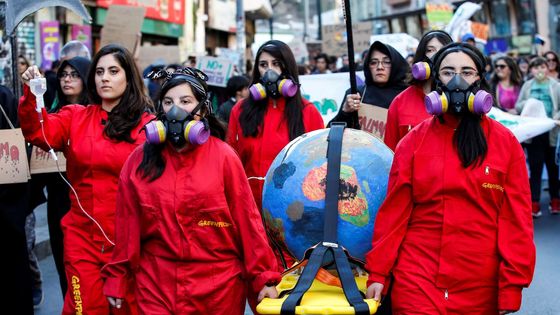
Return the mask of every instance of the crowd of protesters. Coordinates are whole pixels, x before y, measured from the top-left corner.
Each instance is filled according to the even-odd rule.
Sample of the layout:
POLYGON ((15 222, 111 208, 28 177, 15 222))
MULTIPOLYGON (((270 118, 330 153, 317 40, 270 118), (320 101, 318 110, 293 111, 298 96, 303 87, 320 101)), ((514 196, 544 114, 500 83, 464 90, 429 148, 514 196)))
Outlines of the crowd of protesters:
MULTIPOLYGON (((34 175, 28 183, 0 185, 2 215, 1 226, 11 266, 2 285, 11 288, 6 309, 29 315, 42 300, 41 277, 33 251, 33 208, 47 200, 50 241, 64 299, 63 314, 214 313, 242 314, 247 299, 252 308, 265 297, 276 298, 280 273, 293 262, 293 257, 274 250, 261 221, 263 179, 277 153, 292 140, 305 133, 328 126, 313 104, 301 96, 299 76, 351 71, 347 54, 336 58, 319 52, 308 64, 297 64, 289 45, 273 39, 259 47, 250 76, 232 76, 223 90, 208 87, 206 74, 194 68, 192 59, 180 64, 151 66, 141 73, 132 54, 118 44, 105 46, 91 58, 85 46, 72 41, 63 48, 62 59, 44 73, 20 55, 17 66, 24 89, 19 105, 12 92, 2 86, 0 128, 21 127, 26 141, 45 150, 62 151, 67 158, 67 173, 34 175), (38 115, 34 96, 28 86, 32 78, 47 78, 46 107, 38 115)), ((552 50, 540 55, 482 54, 468 33, 457 43, 443 30, 424 33, 414 54, 405 57, 389 44, 374 41, 354 70, 363 72, 365 80, 354 94, 348 89, 332 122, 345 122, 348 128, 360 129, 359 107, 375 105, 389 110, 384 141, 395 153, 387 197, 376 220, 372 251, 367 255, 366 269, 369 273, 367 297, 378 300, 387 295, 380 313, 446 313, 468 308, 474 312, 506 314, 520 309, 522 289, 531 283, 535 260, 531 217, 541 217, 541 189, 543 166, 548 170, 549 213, 560 214, 560 182, 555 157, 560 126, 520 144, 506 128, 486 116, 488 104, 512 115, 522 115, 530 106, 540 106, 546 117, 560 120, 560 62, 552 50), (460 258, 461 264, 445 267, 460 258)))

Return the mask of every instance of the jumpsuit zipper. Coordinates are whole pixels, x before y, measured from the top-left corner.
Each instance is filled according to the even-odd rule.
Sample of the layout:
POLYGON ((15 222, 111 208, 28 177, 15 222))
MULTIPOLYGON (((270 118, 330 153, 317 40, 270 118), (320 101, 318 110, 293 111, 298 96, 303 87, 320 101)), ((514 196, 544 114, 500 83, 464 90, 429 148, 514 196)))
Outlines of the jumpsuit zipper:
POLYGON ((448 299, 448 295, 449 297, 448 291, 449 290, 445 289, 444 296, 447 301, 448 299))

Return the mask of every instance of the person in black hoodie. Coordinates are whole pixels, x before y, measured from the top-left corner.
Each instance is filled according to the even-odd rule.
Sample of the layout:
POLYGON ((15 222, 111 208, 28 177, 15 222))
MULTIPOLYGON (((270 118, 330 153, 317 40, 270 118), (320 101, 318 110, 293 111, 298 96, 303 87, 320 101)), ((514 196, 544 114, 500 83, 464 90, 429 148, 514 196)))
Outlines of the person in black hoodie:
MULTIPOLYGON (((24 227, 29 205, 30 191, 30 182, 13 184, 0 184, 0 237, 2 249, 2 267, 0 271, 0 286, 1 290, 0 303, 3 312, 7 314, 33 314, 31 271, 29 267, 25 232, 24 227)), ((0 129, 7 129, 19 126, 17 115, 17 101, 12 92, 4 86, 0 86, 0 129)))
POLYGON ((358 93, 354 94, 350 94, 350 89, 346 91, 343 103, 338 113, 329 123, 329 125, 333 122, 346 122, 348 128, 361 129, 358 117, 358 109, 364 104, 368 104, 378 106, 387 109, 395 97, 407 87, 406 81, 410 68, 407 62, 396 49, 389 45, 376 41, 370 47, 366 56, 363 61, 363 68, 365 79, 365 85, 358 87, 358 93))

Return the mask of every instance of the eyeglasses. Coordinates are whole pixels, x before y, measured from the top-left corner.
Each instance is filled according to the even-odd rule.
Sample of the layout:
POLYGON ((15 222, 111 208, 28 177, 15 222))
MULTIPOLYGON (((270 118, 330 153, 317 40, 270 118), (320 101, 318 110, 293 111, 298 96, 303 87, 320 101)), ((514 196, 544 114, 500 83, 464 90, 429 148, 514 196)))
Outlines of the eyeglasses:
POLYGON ((504 68, 509 67, 507 65, 503 64, 498 64, 494 66, 498 69, 506 69, 504 68))
POLYGON ((68 72, 64 71, 60 73, 59 72, 58 78, 59 80, 63 80, 67 77, 69 77, 73 80, 76 80, 80 78, 78 72, 74 71, 68 72))
POLYGON ((375 59, 371 59, 369 62, 369 66, 376 68, 381 64, 384 68, 390 68, 391 66, 391 60, 389 59, 384 59, 380 61, 381 60, 375 59))
POLYGON ((479 75, 478 74, 475 70, 469 70, 465 69, 458 73, 452 70, 441 70, 439 73, 439 77, 443 79, 452 79, 455 75, 459 75, 464 79, 470 79, 475 77, 479 75))
POLYGON ((545 59, 548 61, 546 62, 558 62, 558 60, 554 59, 547 59, 549 58, 545 59))

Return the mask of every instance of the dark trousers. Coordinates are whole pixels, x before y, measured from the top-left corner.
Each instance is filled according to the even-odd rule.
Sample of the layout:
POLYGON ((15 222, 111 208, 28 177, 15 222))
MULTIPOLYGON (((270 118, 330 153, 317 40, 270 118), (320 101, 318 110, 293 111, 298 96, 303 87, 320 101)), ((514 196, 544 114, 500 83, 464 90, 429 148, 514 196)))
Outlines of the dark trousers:
MULTIPOLYGON (((61 227, 61 221, 65 214, 69 211, 70 207, 69 188, 57 172, 53 173, 39 174, 34 174, 32 180, 36 182, 35 186, 40 186, 42 195, 42 188, 46 186, 47 194, 47 217, 50 243, 54 261, 58 274, 63 299, 67 290, 67 284, 63 258, 63 235, 61 227)), ((67 173, 63 173, 65 177, 67 173)), ((34 192, 37 193, 37 188, 34 192)))
POLYGON ((29 192, 29 183, 19 184, 0 185, 0 238, 2 257, 0 265, 0 301, 1 309, 3 314, 33 314, 31 272, 29 266, 25 230, 24 229, 30 195, 29 192))
POLYGON ((548 176, 549 190, 550 198, 555 199, 559 198, 560 181, 559 180, 559 169, 555 162, 555 147, 549 145, 549 132, 532 138, 531 143, 526 144, 530 174, 530 185, 532 201, 535 202, 539 202, 540 198, 542 177, 543 165, 546 165, 548 176))

